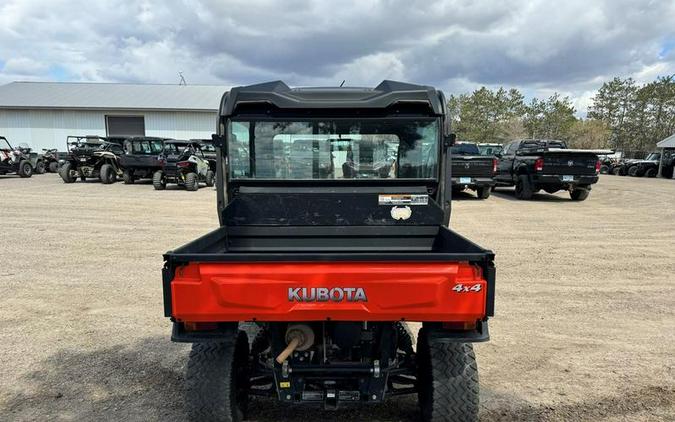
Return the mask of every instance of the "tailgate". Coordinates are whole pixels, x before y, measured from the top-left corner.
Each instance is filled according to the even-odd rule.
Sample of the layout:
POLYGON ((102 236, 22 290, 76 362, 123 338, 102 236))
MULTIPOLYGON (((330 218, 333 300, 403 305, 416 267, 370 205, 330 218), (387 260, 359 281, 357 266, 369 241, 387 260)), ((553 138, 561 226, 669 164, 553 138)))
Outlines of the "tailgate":
POLYGON ((452 177, 468 176, 473 177, 493 177, 493 158, 482 156, 478 157, 470 156, 453 156, 451 170, 452 177))
POLYGON ((596 175, 596 169, 597 155, 587 152, 546 152, 542 153, 544 161, 543 174, 572 175, 596 175))
POLYGON ((171 316, 180 322, 273 321, 311 321, 324 320, 355 321, 475 321, 486 318, 486 304, 488 300, 487 282, 482 270, 478 265, 461 262, 249 262, 202 262, 178 267, 171 282, 171 316))

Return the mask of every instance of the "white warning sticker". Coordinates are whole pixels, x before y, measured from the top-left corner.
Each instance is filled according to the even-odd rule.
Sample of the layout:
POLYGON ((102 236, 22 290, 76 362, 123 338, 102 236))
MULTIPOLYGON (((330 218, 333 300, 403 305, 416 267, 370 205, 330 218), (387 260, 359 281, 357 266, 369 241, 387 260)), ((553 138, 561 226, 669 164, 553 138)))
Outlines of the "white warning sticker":
POLYGON ((429 200, 429 196, 426 194, 380 194, 378 197, 378 205, 408 205, 412 206, 419 205, 428 205, 429 200))

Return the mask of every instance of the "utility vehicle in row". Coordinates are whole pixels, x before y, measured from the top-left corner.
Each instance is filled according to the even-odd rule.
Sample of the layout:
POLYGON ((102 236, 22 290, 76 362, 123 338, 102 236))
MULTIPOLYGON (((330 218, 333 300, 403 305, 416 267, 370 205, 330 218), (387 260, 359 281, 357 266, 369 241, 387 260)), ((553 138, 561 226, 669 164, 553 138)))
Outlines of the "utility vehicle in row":
POLYGON ((452 188, 453 194, 457 194, 466 189, 475 191, 479 199, 487 199, 490 195, 491 190, 495 185, 494 177, 497 170, 497 160, 495 156, 486 156, 481 154, 477 145, 473 143, 464 142, 462 143, 457 143, 451 148, 452 162, 452 188))
POLYGON ((163 168, 164 159, 163 155, 166 138, 150 137, 143 137, 135 137, 129 138, 124 141, 124 154, 119 156, 119 163, 123 170, 123 180, 125 184, 133 184, 136 180, 143 179, 152 179, 155 172, 163 168))
POLYGON ((34 172, 34 167, 31 161, 31 157, 19 148, 14 148, 4 136, 0 136, 0 175, 4 175, 10 173, 16 174, 23 178, 28 178, 32 176, 34 172))
POLYGON ((115 182, 119 176, 122 176, 122 170, 119 164, 118 157, 124 153, 120 141, 110 142, 107 138, 98 136, 67 136, 67 147, 68 155, 61 166, 59 172, 62 179, 65 183, 73 183, 79 178, 82 182, 89 178, 99 179, 104 184, 110 184, 115 182))
POLYGON ((164 144, 164 149, 160 160, 162 164, 161 168, 153 173, 153 185, 156 190, 164 190, 169 182, 170 183, 185 187, 187 191, 197 191, 201 182, 210 187, 214 186, 216 165, 214 161, 207 158, 203 152, 201 142, 177 140, 167 140, 164 144))
POLYGON ((515 186, 515 198, 526 200, 531 199, 534 194, 541 190, 552 193, 562 190, 568 190, 572 200, 583 201, 588 197, 592 185, 598 182, 601 163, 598 158, 598 154, 612 154, 612 150, 590 150, 568 149, 565 141, 553 140, 528 139, 513 141, 507 144, 499 157, 498 169, 496 177, 499 186, 515 186))
POLYGON ((443 94, 432 87, 385 81, 374 88, 319 88, 291 89, 281 81, 231 89, 222 99, 217 134, 213 136, 218 150, 217 209, 221 227, 164 255, 163 284, 165 314, 173 323, 172 341, 193 343, 187 366, 186 397, 191 419, 200 420, 239 421, 244 417, 249 396, 260 396, 295 405, 313 405, 333 409, 348 405, 371 404, 409 394, 418 395, 423 421, 476 421, 479 407, 478 371, 472 343, 488 340, 488 318, 494 314, 495 276, 494 255, 449 229, 451 193, 451 147, 454 141, 449 129, 443 94), (422 321, 416 349, 404 321, 422 321), (389 172, 374 171, 376 164, 392 156, 389 172), (229 157, 240 161, 234 171, 229 157), (357 171, 343 171, 345 162, 357 171))

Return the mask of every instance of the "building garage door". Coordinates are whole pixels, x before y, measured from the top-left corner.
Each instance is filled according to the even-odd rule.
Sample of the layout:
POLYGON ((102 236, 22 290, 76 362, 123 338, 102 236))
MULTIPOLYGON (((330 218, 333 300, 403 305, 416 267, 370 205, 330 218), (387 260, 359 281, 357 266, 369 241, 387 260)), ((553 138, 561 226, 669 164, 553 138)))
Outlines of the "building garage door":
POLYGON ((107 135, 112 137, 115 136, 127 137, 134 136, 145 136, 144 116, 106 116, 107 135))

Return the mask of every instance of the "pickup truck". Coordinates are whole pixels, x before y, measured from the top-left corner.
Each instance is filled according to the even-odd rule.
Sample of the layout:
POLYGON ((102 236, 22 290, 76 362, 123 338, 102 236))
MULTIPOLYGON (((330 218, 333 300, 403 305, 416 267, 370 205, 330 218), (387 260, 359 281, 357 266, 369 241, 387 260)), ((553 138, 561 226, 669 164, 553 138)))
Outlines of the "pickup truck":
POLYGON ((491 190, 495 185, 494 176, 497 170, 497 157, 481 155, 479 149, 476 144, 470 143, 457 143, 451 148, 452 164, 451 168, 452 180, 452 190, 454 195, 467 188, 476 191, 478 199, 487 199, 490 195, 491 190))
POLYGON ((528 200, 532 198, 533 194, 541 190, 552 193, 562 190, 568 190, 573 201, 583 201, 589 196, 591 185, 598 182, 601 163, 598 159, 598 154, 611 154, 610 150, 590 150, 568 149, 564 141, 552 140, 526 139, 513 141, 507 144, 499 158, 498 169, 496 178, 498 186, 515 186, 515 194, 518 199, 528 200))
POLYGON ((163 283, 165 316, 172 318, 172 341, 193 343, 186 370, 186 405, 191 420, 241 421, 245 416, 249 396, 268 397, 287 404, 320 406, 327 409, 379 403, 402 395, 418 394, 422 421, 477 421, 479 405, 478 371, 472 343, 489 340, 488 320, 494 313, 495 277, 494 254, 450 230, 450 148, 455 140, 446 117, 444 95, 432 87, 385 81, 374 88, 291 88, 280 81, 230 89, 223 97, 214 141, 217 151, 217 209, 221 227, 164 255, 163 283), (422 322, 415 350, 410 330, 402 321, 422 322), (390 165, 387 171, 373 171, 375 162, 390 165), (233 169, 230 156, 240 161, 233 169), (300 165, 300 155, 309 165, 300 165))

